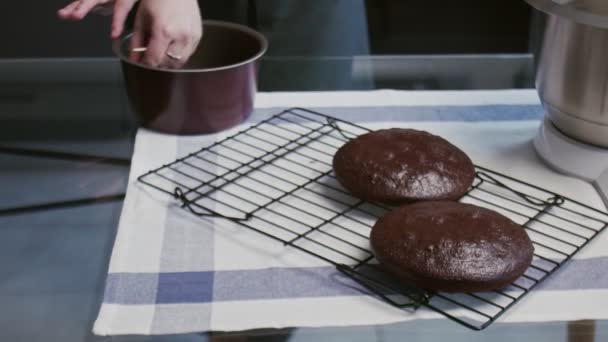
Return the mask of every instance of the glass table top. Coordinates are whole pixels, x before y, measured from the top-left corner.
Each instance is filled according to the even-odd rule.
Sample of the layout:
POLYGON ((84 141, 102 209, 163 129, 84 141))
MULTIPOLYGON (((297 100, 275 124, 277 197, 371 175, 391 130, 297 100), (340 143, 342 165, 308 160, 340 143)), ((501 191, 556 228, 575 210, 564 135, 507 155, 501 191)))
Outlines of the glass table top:
MULTIPOLYGON (((126 188, 136 123, 131 114, 121 83, 120 67, 115 59, 85 59, 81 60, 25 60, 0 62, 0 235, 0 340, 5 341, 294 341, 401 341, 410 339, 418 341, 511 341, 515 340, 558 341, 608 341, 608 325, 607 321, 556 322, 536 324, 510 324, 498 322, 482 332, 474 332, 447 320, 415 322, 382 326, 338 328, 303 328, 251 331, 235 333, 208 333, 155 337, 140 336, 98 337, 90 332, 100 306, 109 259, 122 205, 121 200, 126 188)), ((397 56, 302 58, 269 58, 264 61, 260 78, 260 90, 336 90, 390 88, 401 89, 481 89, 528 88, 533 86, 533 61, 530 55, 476 55, 472 56, 397 56), (288 72, 294 68, 313 70, 312 77, 305 79, 280 77, 264 70, 288 72), (342 80, 327 80, 322 73, 329 68, 345 69, 342 80)))

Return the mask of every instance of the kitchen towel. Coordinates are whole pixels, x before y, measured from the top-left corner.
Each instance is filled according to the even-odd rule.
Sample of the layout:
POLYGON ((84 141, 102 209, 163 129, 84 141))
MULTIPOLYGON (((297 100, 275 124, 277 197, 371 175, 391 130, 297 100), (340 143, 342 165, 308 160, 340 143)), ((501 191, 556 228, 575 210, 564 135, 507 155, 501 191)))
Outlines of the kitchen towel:
MULTIPOLYGON (((165 135, 142 129, 137 134, 128 188, 109 267, 103 302, 93 331, 100 335, 143 334, 169 334, 211 331, 236 331, 261 328, 343 326, 385 324, 420 319, 444 319, 440 315, 423 307, 415 312, 397 309, 365 293, 354 283, 325 262, 222 219, 195 217, 179 206, 174 198, 136 182, 138 176, 243 129, 245 125, 217 135, 180 137, 165 135)), ((275 93, 258 94, 256 110, 248 124, 254 124, 288 107, 306 107, 371 128, 390 127, 407 127, 426 130, 444 137, 466 151, 476 163, 540 186, 603 210, 601 199, 592 186, 586 182, 559 174, 547 168, 536 156, 531 142, 544 115, 534 90, 429 92, 383 91, 367 92, 275 93)), ((527 322, 584 319, 608 319, 608 306, 598 304, 608 301, 608 232, 600 235, 540 287, 534 290, 500 318, 500 322, 527 322)))

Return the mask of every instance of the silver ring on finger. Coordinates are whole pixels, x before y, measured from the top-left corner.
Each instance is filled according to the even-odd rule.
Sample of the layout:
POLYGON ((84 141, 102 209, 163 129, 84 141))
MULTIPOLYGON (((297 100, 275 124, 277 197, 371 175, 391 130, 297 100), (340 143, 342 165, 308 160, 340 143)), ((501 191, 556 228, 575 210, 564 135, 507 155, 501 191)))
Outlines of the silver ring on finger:
POLYGON ((169 58, 177 61, 181 60, 183 57, 181 55, 170 52, 168 52, 166 53, 169 58))

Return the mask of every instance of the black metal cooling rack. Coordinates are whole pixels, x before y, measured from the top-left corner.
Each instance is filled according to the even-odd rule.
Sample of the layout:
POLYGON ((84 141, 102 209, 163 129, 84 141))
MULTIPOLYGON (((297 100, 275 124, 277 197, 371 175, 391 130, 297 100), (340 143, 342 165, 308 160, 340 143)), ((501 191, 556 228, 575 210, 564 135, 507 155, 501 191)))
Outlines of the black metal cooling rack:
POLYGON ((471 189, 460 201, 487 207, 507 216, 524 227, 536 247, 533 263, 523 276, 505 288, 491 292, 450 294, 425 291, 403 285, 381 270, 371 251, 368 239, 371 228, 378 217, 391 208, 379 204, 366 202, 353 197, 341 187, 333 175, 332 158, 337 149, 348 140, 368 132, 366 128, 307 109, 293 108, 280 113, 232 136, 138 177, 139 181, 176 198, 184 208, 196 215, 225 218, 299 250, 323 259, 385 301, 404 310, 415 310, 423 306, 475 330, 483 330, 552 274, 608 226, 608 214, 536 186, 478 166, 476 179, 471 189))

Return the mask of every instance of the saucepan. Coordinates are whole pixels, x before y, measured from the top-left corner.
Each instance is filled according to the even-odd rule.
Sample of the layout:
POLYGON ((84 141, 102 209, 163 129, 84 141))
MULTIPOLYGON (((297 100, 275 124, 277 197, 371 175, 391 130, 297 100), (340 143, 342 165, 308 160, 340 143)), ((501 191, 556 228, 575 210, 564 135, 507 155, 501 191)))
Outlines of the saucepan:
POLYGON ((196 51, 186 64, 180 69, 168 69, 151 67, 129 59, 131 34, 114 42, 113 51, 121 60, 123 75, 130 104, 142 126, 153 130, 171 134, 187 135, 215 133, 232 127, 246 120, 253 110, 254 100, 257 89, 257 78, 260 59, 266 51, 268 44, 263 35, 245 26, 219 21, 206 20, 203 29, 203 37, 196 51))

